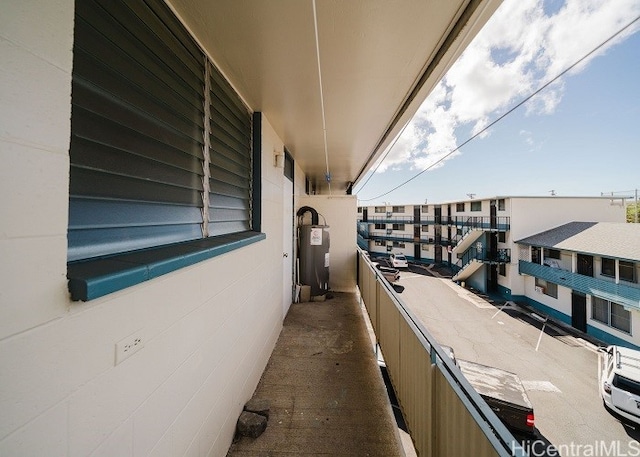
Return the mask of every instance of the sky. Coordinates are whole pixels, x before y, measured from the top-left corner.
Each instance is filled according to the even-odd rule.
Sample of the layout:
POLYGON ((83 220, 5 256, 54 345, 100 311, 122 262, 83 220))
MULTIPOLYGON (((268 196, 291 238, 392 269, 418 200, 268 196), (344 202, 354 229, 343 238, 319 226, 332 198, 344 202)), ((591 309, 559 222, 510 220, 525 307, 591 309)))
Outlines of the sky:
POLYGON ((354 188, 360 205, 437 203, 474 198, 533 195, 592 196, 603 193, 634 196, 634 189, 640 189, 640 21, 640 0, 505 0, 493 16, 424 102, 414 117, 374 167, 354 188), (533 94, 633 21, 631 26, 531 98, 533 94))

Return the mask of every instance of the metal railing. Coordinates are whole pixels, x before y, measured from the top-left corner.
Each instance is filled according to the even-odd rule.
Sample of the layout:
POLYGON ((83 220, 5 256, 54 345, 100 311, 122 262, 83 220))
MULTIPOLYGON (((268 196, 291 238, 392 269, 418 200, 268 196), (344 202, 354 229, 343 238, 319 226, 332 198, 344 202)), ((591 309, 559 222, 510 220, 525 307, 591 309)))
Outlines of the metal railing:
POLYGON ((591 277, 565 270, 526 261, 520 259, 519 264, 519 273, 530 275, 585 294, 594 295, 629 307, 633 309, 640 310, 640 287, 636 287, 621 283, 617 284, 614 281, 591 277))
POLYGON ((368 216, 366 223, 398 223, 411 224, 414 222, 414 218, 411 216, 404 216, 396 215, 390 214, 392 215, 376 216, 368 216))
POLYGON ((505 231, 510 229, 510 217, 506 216, 497 216, 493 217, 489 216, 448 216, 443 223, 444 224, 460 227, 464 227, 487 230, 496 230, 505 231))
POLYGON ((382 349, 389 374, 417 453, 422 457, 455 456, 526 456, 527 454, 486 403, 471 386, 456 366, 422 324, 404 304, 390 285, 374 267, 362 251, 358 249, 358 286, 378 342, 382 349))
POLYGON ((421 216, 418 222, 413 216, 403 215, 376 215, 368 216, 367 221, 363 221, 360 213, 358 216, 358 222, 362 222, 371 224, 378 223, 399 223, 419 225, 449 225, 459 227, 469 227, 486 230, 493 230, 506 231, 510 229, 510 217, 506 216, 493 217, 489 216, 421 216))
POLYGON ((409 242, 432 245, 452 246, 456 243, 452 240, 441 236, 426 236, 416 237, 415 235, 403 233, 389 229, 385 231, 381 230, 378 232, 370 232, 372 231, 358 229, 357 233, 365 239, 409 242))
POLYGON ((461 255, 457 263, 462 269, 473 260, 477 260, 484 263, 510 263, 511 259, 511 249, 507 248, 503 249, 498 249, 492 252, 492 251, 485 248, 479 249, 475 247, 471 247, 461 255))

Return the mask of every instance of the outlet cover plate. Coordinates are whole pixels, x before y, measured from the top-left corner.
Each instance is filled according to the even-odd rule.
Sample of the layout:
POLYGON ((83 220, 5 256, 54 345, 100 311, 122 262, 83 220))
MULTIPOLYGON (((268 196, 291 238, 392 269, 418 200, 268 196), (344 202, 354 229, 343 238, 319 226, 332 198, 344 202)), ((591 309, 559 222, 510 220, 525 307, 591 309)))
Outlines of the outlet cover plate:
POLYGON ((142 330, 139 330, 116 343, 115 348, 115 365, 117 365, 137 352, 144 347, 145 341, 142 330))

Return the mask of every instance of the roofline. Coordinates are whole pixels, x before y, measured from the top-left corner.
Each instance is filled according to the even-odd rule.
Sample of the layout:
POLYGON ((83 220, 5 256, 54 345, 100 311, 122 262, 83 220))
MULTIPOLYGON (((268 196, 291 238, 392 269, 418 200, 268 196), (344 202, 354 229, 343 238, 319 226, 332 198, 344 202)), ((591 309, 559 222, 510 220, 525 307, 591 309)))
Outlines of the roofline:
POLYGON ((496 196, 467 199, 451 200, 439 202, 427 203, 390 203, 387 205, 381 204, 357 205, 361 207, 370 206, 414 206, 437 205, 443 205, 455 203, 474 201, 479 201, 505 199, 552 199, 556 200, 561 199, 584 199, 607 200, 624 200, 634 198, 630 196, 552 196, 544 195, 540 196, 512 195, 496 195, 496 196))
MULTIPOLYGON (((559 251, 589 255, 633 262, 640 262, 640 258, 622 257, 604 252, 577 250, 559 247, 555 245, 525 242, 526 239, 538 234, 523 238, 520 240, 513 240, 515 244, 526 246, 533 246, 552 249, 559 251)), ((596 225, 603 224, 618 226, 628 225, 630 223, 624 222, 592 222, 596 225)), ((553 230, 568 224, 563 224, 548 230, 547 231, 553 230)), ((576 222, 590 222, 588 221, 573 221, 576 222)))

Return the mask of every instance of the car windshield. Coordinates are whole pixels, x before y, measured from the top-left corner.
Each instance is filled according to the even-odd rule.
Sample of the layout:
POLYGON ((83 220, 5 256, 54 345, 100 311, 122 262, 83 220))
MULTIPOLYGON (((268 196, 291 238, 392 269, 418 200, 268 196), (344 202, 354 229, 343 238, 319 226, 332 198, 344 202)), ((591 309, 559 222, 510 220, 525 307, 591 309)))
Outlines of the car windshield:
POLYGON ((394 257, 398 260, 405 260, 405 257, 402 255, 397 255, 394 257))
POLYGON ((640 396, 640 382, 630 379, 620 375, 616 374, 613 379, 612 384, 619 389, 624 390, 636 396, 640 396))

